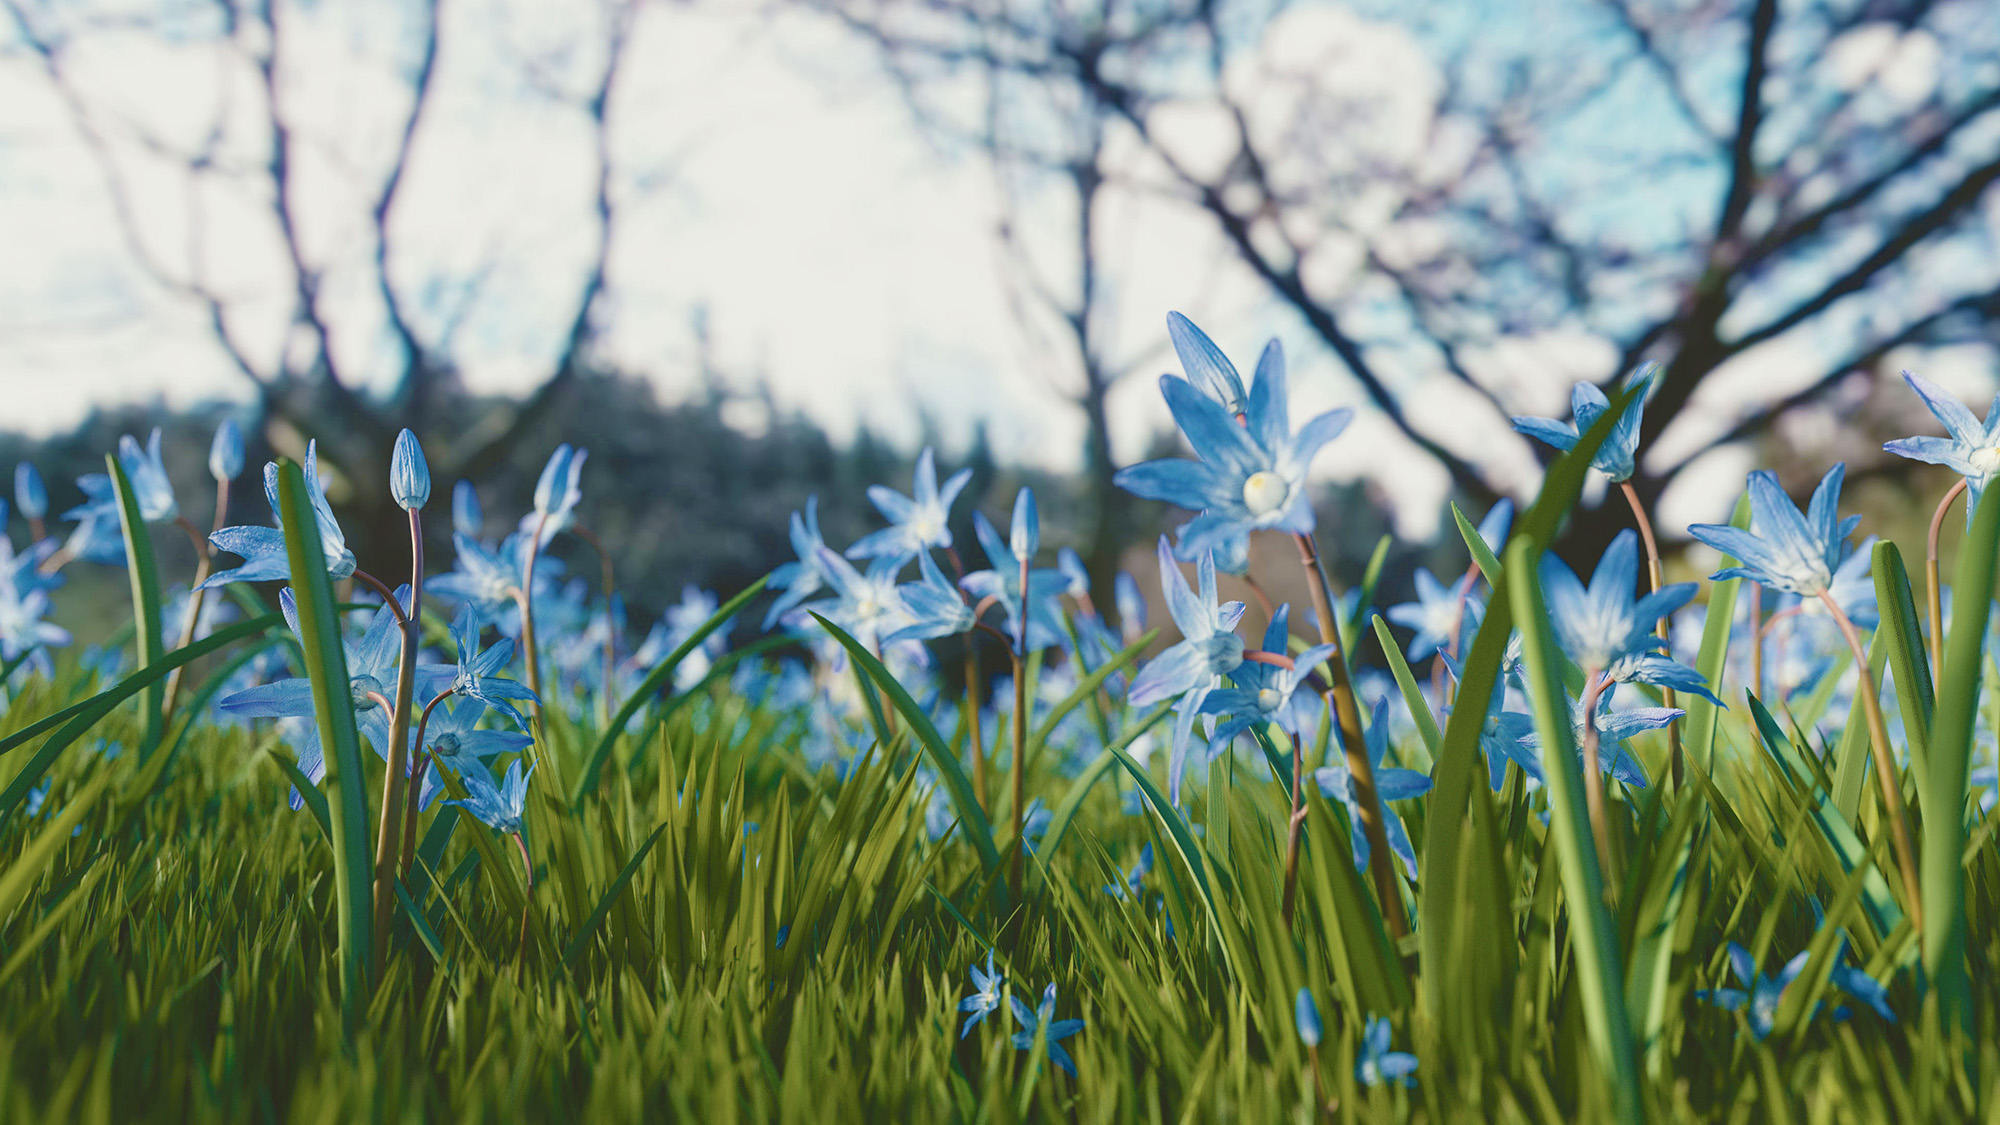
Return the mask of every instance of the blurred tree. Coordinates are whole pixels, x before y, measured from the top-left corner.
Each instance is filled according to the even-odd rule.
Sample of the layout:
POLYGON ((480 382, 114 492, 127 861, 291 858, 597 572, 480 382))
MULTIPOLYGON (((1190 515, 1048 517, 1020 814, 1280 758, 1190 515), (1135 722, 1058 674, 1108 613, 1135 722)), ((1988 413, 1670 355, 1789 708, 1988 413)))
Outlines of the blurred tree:
MULTIPOLYGON (((1651 357, 1666 364, 1636 485, 1649 504, 1703 452, 1764 433, 1774 419, 1909 346, 1976 343, 1990 362, 2000 285, 1993 240, 2000 223, 2000 23, 1990 1, 1577 0, 1528 8, 1458 2, 1323 4, 1262 0, 806 0, 872 42, 921 116, 996 135, 981 116, 1011 120, 1011 132, 1087 154, 1098 214, 1115 185, 1122 206, 1171 197, 1346 366, 1368 407, 1438 462, 1471 500, 1528 490, 1527 451, 1506 416, 1550 412, 1565 367, 1601 383, 1651 357)), ((1074 176, 1077 160, 1051 160, 1020 141, 983 147, 1016 175, 1074 176)), ((1624 520, 1577 520, 1572 548, 1594 551, 1624 520)), ((1073 213, 1087 264, 1091 208, 1073 213)))
MULTIPOLYGON (((18 47, 34 62, 98 165, 127 254, 153 283, 205 310, 216 343, 251 386, 269 443, 296 456, 315 437, 336 462, 383 464, 400 427, 422 432, 433 471, 442 478, 480 477, 511 457, 531 427, 587 373, 611 301, 619 223, 628 206, 665 179, 662 170, 623 166, 614 148, 616 108, 628 49, 647 6, 643 0, 599 0, 565 7, 554 23, 433 0, 398 3, 369 17, 298 0, 227 0, 129 5, 2 0, 18 47), (505 312, 510 294, 492 278, 522 252, 503 228, 472 255, 398 222, 399 204, 423 169, 467 159, 459 136, 428 147, 435 107, 446 98, 492 98, 498 90, 520 111, 571 114, 582 126, 586 143, 538 159, 576 162, 587 245, 536 249, 536 270, 574 273, 571 299, 560 323, 543 323, 542 310, 505 312), (541 369, 524 398, 468 423, 451 413, 466 327, 480 304, 499 307, 541 369), (163 122, 134 109, 111 61, 156 50, 213 99, 205 122, 163 122), (394 105, 393 120, 369 120, 394 105), (347 93, 328 99, 329 82, 347 93), (504 73, 487 69, 496 53, 504 73)), ((401 516, 373 474, 353 480, 353 535, 364 545, 400 540, 401 516)))

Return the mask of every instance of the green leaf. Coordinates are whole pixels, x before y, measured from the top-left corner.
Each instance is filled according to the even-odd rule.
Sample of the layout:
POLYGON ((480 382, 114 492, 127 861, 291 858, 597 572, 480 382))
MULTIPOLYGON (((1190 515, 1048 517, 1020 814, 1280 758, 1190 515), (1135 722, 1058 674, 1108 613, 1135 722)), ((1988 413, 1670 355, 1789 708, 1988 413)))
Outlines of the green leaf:
POLYGON ((295 761, 273 747, 267 752, 271 758, 286 775, 293 787, 300 794, 303 808, 311 814, 329 845, 334 843, 327 796, 299 769, 295 761))
POLYGON ((13 748, 62 719, 67 722, 41 746, 0 795, 0 819, 11 814, 59 756, 70 745, 114 711, 121 703, 164 679, 174 669, 239 641, 283 625, 282 618, 274 615, 225 627, 202 641, 180 648, 100 693, 12 736, 0 751, 13 748))
MULTIPOLYGON (((104 456, 119 507, 136 628, 136 664, 143 668, 157 663, 165 653, 160 614, 161 600, 156 559, 149 534, 126 472, 114 453, 104 456)), ((163 682, 149 685, 142 706, 143 733, 137 756, 142 763, 148 759, 159 744, 162 732, 165 696, 163 682)))
MULTIPOLYGON (((1885 539, 1875 544, 1871 564, 1880 618, 1875 637, 1888 645, 1888 665, 1895 678, 1898 702, 1904 721, 1904 730, 1913 772, 1921 778, 1925 773, 1934 708, 1934 686, 1909 579, 1898 547, 1885 539)), ((1874 672, 1879 685, 1881 671, 1874 672)))
MULTIPOLYGON (((1572 950, 1590 1045, 1601 1078, 1609 1083, 1618 1118, 1627 1121, 1641 1120, 1643 1112, 1615 924, 1605 904, 1603 882, 1586 809, 1585 785, 1599 782, 1583 777, 1572 734, 1571 712, 1554 655, 1556 648, 1537 581, 1508 582, 1513 612, 1521 627, 1524 665, 1541 745, 1541 754, 1551 817, 1550 825, 1569 911, 1572 950)), ((1534 575, 1540 550, 1532 539, 1521 535, 1509 546, 1506 569, 1512 575, 1534 575)))
POLYGON ((287 457, 277 463, 278 518, 283 532, 297 613, 305 670, 311 685, 318 731, 327 768, 330 837, 334 853, 343 1020, 351 1034, 357 1027, 368 997, 372 938, 371 853, 362 757, 335 597, 328 577, 319 526, 301 467, 287 457))
MULTIPOLYGON (((1705 615, 1704 627, 1695 666, 1713 693, 1720 697, 1724 694, 1723 678, 1734 617, 1734 606, 1743 580, 1732 578, 1711 584, 1705 615)), ((1697 694, 1687 694, 1685 698, 1684 751, 1704 773, 1714 776, 1713 750, 1720 709, 1716 704, 1697 694)), ((1751 509, 1746 494, 1738 502, 1731 525, 1738 528, 1748 528, 1751 509)), ((1725 568, 1736 565, 1736 560, 1725 557, 1721 565, 1725 568)))
POLYGON ((1477 529, 1454 502, 1451 507, 1457 528, 1473 559, 1490 586, 1497 586, 1501 570, 1500 564, 1477 529))
POLYGON ((580 808, 584 797, 595 788, 600 771, 618 737, 641 707, 667 685, 679 663, 717 629, 730 620, 751 600, 763 590, 769 579, 768 573, 754 582, 726 603, 649 672, 612 718, 589 757, 571 797, 571 806, 580 808))
POLYGON ((1955 591, 1927 767, 1917 774, 1924 814, 1921 877, 1924 927, 1922 948, 1925 971, 1939 1001, 1944 1026, 1969 1037, 1972 1031, 1972 988, 1966 962, 1967 936, 1964 866, 1966 792, 1984 664, 1983 655, 2000 544, 2000 489, 1988 488, 1976 506, 1971 528, 1961 542, 1953 583, 1955 591))
POLYGON ((1430 703, 1425 698, 1399 647, 1396 643, 1386 620, 1378 616, 1374 621, 1374 629, 1383 652, 1429 754, 1435 759, 1439 752, 1442 736, 1430 711, 1430 703))
POLYGON ((446 960, 441 941, 400 879, 394 879, 393 886, 395 895, 411 925, 435 961, 442 963, 446 960))
POLYGON ((867 648, 841 628, 814 612, 812 617, 843 646, 857 665, 890 699, 914 733, 946 785, 957 812, 960 824, 978 852, 984 869, 990 872, 1000 864, 1000 855, 994 841, 993 830, 978 802, 960 763, 921 707, 880 661, 867 648))
POLYGON ((588 945, 589 941, 631 881, 643 861, 668 825, 661 823, 655 827, 641 846, 635 850, 618 875, 608 887, 591 913, 578 928, 562 953, 562 962, 566 967, 573 966, 588 945))

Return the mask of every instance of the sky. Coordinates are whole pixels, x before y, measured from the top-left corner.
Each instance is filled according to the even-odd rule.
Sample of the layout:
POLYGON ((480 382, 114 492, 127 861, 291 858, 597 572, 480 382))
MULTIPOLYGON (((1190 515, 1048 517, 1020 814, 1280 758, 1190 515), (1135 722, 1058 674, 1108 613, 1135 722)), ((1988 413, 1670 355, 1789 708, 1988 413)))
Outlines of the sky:
MULTIPOLYGON (((985 164, 921 131, 869 48, 837 27, 784 4, 652 5, 637 23, 611 117, 621 216, 600 358, 650 379, 667 400, 700 392, 693 311, 703 310, 712 362, 738 390, 764 385, 781 408, 802 410, 840 437, 862 426, 908 445, 930 424, 942 434, 947 462, 982 419, 999 457, 1067 469, 1079 463, 1083 432, 1067 356, 1017 319, 1021 299, 994 234, 1003 196, 985 164)), ((597 29, 576 6, 517 0, 460 0, 447 6, 439 85, 393 215, 391 273, 427 337, 451 330, 462 376, 475 389, 522 393, 544 378, 561 346, 590 244, 588 135, 572 103, 598 62, 597 29)), ((204 309, 158 284, 136 265, 99 160, 37 64, 0 29, 0 390, 8 391, 6 425, 42 434, 71 427, 95 404, 248 399, 250 385, 215 344, 204 309)), ((248 69, 197 22, 167 36, 119 29, 78 35, 63 62, 119 174, 144 251, 177 277, 197 270, 235 309, 231 322, 260 366, 274 367, 290 345, 284 261, 255 172, 263 157, 248 69), (215 166, 247 173, 197 187, 149 151, 207 146, 215 166)), ((1173 367, 1163 331, 1169 308, 1194 316, 1246 370, 1268 336, 1288 346, 1294 419, 1337 406, 1360 407, 1355 423, 1315 466, 1323 479, 1368 480, 1395 500, 1399 532, 1423 537, 1439 529, 1446 474, 1364 404, 1357 386, 1293 316, 1275 307, 1206 222, 1146 192, 1128 192, 1105 217, 1112 358, 1132 371, 1111 398, 1115 457, 1133 461, 1169 423, 1153 380, 1173 367)), ((294 7, 282 40, 283 102, 298 136, 300 242, 324 279, 340 363, 380 387, 398 362, 369 273, 368 200, 395 142, 411 67, 409 5, 392 0, 294 7)), ((1334 4, 1307 4, 1234 65, 1252 103, 1282 115, 1296 77, 1333 74, 1358 92, 1388 91, 1370 159, 1418 160, 1401 139, 1422 134, 1440 82, 1414 38, 1334 4)), ((1469 355, 1513 413, 1564 415, 1571 382, 1608 378, 1617 350, 1585 331, 1510 338, 1469 355)), ((1422 363, 1386 356, 1383 372, 1443 436, 1505 424, 1461 385, 1422 363)), ((1783 372, 1809 379, 1816 357, 1783 337, 1704 384, 1699 415, 1725 427, 1733 405, 1783 372)), ((1669 497, 1666 525, 1720 516, 1748 466, 1748 450, 1729 447, 1706 458, 1669 497)), ((1540 472, 1527 444, 1508 435, 1480 450, 1503 487, 1531 493, 1540 472)), ((1159 123, 1200 161, 1205 124, 1169 106, 1159 123)), ((1054 202, 1029 198, 1022 223, 1045 241, 1068 221, 1054 202)), ((1921 69, 1922 51, 1892 42, 1872 48, 1901 76, 1921 69)), ((37 26, 68 31, 80 6, 55 5, 37 26)), ((1941 375, 1971 387, 1986 376, 1970 361, 1941 375)), ((1698 423, 1656 453, 1699 446, 1698 423)), ((762 423, 748 400, 730 415, 747 429, 762 423)), ((1327 240, 1328 275, 1338 277, 1340 244, 1327 240)), ((1297 152, 1303 177, 1324 154, 1297 152)))

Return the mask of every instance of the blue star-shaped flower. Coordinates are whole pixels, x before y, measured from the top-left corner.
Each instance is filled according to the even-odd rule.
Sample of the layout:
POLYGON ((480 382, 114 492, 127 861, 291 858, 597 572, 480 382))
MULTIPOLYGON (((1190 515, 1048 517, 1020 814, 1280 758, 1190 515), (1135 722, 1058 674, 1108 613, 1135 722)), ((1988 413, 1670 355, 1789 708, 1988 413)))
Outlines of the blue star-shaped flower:
POLYGON ((1234 673, 1243 663, 1244 644, 1233 631, 1245 608, 1242 602, 1217 603, 1214 565, 1205 555, 1197 564, 1198 593, 1189 587, 1164 536, 1160 538, 1157 551, 1164 595, 1182 639, 1159 654, 1137 673, 1126 699, 1131 706, 1144 707, 1175 698, 1177 718, 1169 767, 1170 796, 1177 804, 1195 719, 1210 692, 1220 686, 1220 677, 1234 673))
POLYGON ((1406 653, 1408 661, 1414 662, 1432 654, 1452 647, 1463 625, 1475 630, 1483 615, 1483 605, 1477 597, 1468 594, 1461 600, 1456 584, 1448 585, 1440 582, 1429 569, 1420 567, 1413 575, 1418 600, 1389 607, 1384 614, 1393 623, 1415 631, 1406 653))
POLYGON ((461 774, 468 791, 468 798, 448 800, 444 803, 463 808, 476 818, 502 834, 520 835, 528 782, 535 768, 531 765, 524 774, 521 761, 517 759, 510 764, 502 783, 497 788, 486 769, 480 768, 467 769, 461 774))
MULTIPOLYGON (((1379 811, 1391 850, 1402 859, 1407 875, 1414 881, 1418 875, 1416 855, 1400 817, 1390 805, 1390 801, 1416 797, 1431 790, 1432 781, 1427 775, 1413 770, 1384 767, 1389 727, 1386 699, 1377 699, 1363 738, 1373 769, 1379 811)), ((1366 833, 1360 831, 1361 809, 1353 791, 1352 776, 1343 760, 1314 771, 1314 778, 1323 796, 1340 802, 1347 808, 1354 830, 1350 833, 1354 860, 1358 870, 1366 870, 1371 850, 1366 833)))
POLYGON ((469 697, 506 714, 518 724, 525 726, 526 720, 510 701, 538 702, 536 695, 524 685, 498 675, 512 661, 514 641, 504 636, 482 652, 480 648, 481 621, 476 605, 466 603, 453 621, 452 634, 457 651, 457 662, 451 688, 454 693, 469 697))
POLYGON ((962 592, 941 572, 926 549, 917 553, 922 581, 897 586, 898 592, 915 621, 887 635, 886 642, 933 639, 960 634, 974 628, 974 615, 962 592))
MULTIPOLYGON (((200 585, 201 589, 215 588, 234 582, 289 580, 291 576, 282 532, 278 527, 234 526, 216 530, 209 538, 215 548, 242 557, 240 566, 213 574, 200 585)), ((316 442, 309 442, 303 468, 309 499, 315 513, 329 578, 344 578, 353 575, 357 564, 326 498, 323 481, 317 469, 316 442)), ((278 472, 276 463, 265 464, 264 482, 267 501, 274 514, 282 509, 278 498, 278 472)))
POLYGON ((1699 673, 1657 651, 1664 643, 1654 632, 1658 620, 1685 605, 1697 591, 1696 583, 1677 583, 1635 599, 1638 570, 1637 534, 1629 529, 1621 531, 1604 553, 1588 587, 1556 556, 1544 553, 1538 569, 1552 625, 1563 650, 1588 675, 1604 675, 1612 682, 1642 682, 1694 693, 1716 702, 1699 673))
MULTIPOLYGON (((1324 705, 1309 692, 1302 696, 1297 693, 1308 675, 1334 652, 1335 645, 1318 645, 1299 655, 1290 668, 1248 659, 1229 674, 1234 686, 1211 690, 1202 705, 1201 713, 1230 715, 1212 732, 1211 746, 1226 747, 1231 739, 1256 725, 1274 722, 1291 734, 1305 736, 1315 730, 1324 705)), ((1265 652, 1284 655, 1289 635, 1289 605, 1280 607, 1269 622, 1263 642, 1265 652)))
POLYGON ((1061 645, 1065 638, 1059 604, 1068 582, 1060 572, 1049 568, 1030 569, 1025 619, 1026 637, 1023 643, 1022 559, 1031 559, 1039 544, 1038 518, 1032 492, 1024 487, 1017 497, 1009 537, 1004 540, 983 513, 974 512, 974 529, 991 568, 967 575, 960 584, 977 599, 993 598, 1003 607, 1007 618, 1007 631, 1024 651, 1035 651, 1061 645))
MULTIPOLYGON (((1628 385, 1644 383, 1646 388, 1632 400, 1592 459, 1592 467, 1603 473, 1615 484, 1629 480, 1636 470, 1635 458, 1645 406, 1658 386, 1656 364, 1648 363, 1628 377, 1628 385)), ((1516 430, 1560 450, 1568 451, 1609 407, 1609 400, 1594 384, 1579 381, 1572 391, 1572 422, 1536 417, 1513 417, 1512 422, 1516 430)))
POLYGON ((941 488, 937 482, 932 448, 926 447, 920 454, 915 467, 912 496, 905 496, 883 485, 870 485, 866 492, 871 501, 892 526, 864 536, 846 551, 847 558, 892 558, 903 562, 931 548, 951 548, 953 540, 949 527, 950 508, 971 477, 971 469, 963 469, 949 477, 941 488))
POLYGON ((794 608, 825 586, 825 573, 819 559, 819 552, 827 549, 817 520, 817 495, 808 496, 804 514, 794 511, 790 519, 790 542, 797 556, 795 561, 784 563, 773 570, 768 585, 772 591, 782 591, 767 613, 762 627, 768 630, 794 608))
POLYGON ((975 992, 960 1001, 957 1010, 969 1014, 962 1027, 960 1038, 965 1038, 973 1026, 985 1020, 987 1016, 1000 1008, 1005 980, 1004 975, 994 970, 993 951, 989 950, 984 973, 976 962, 969 968, 975 992))
POLYGON ((1370 1087, 1390 1083, 1400 1083, 1407 1087, 1415 1087, 1414 1073, 1420 1062, 1414 1054, 1390 1050, 1392 1029, 1387 1019, 1370 1014, 1368 1018, 1357 1058, 1355 1072, 1356 1080, 1370 1087))
POLYGON ((1951 435, 1947 438, 1920 436, 1890 441, 1883 446, 1884 450, 1910 459, 1949 467, 1965 478, 1969 494, 1965 507, 1968 528, 1978 501, 2000 465, 2000 395, 1983 423, 1967 407, 1938 385, 1905 369, 1902 376, 1951 435))
POLYGON ((1740 561, 1740 565, 1715 573, 1713 580, 1742 577, 1782 591, 1810 598, 1831 587, 1834 572, 1845 559, 1845 541, 1860 520, 1859 514, 1840 520, 1837 509, 1845 469, 1844 462, 1834 465, 1816 488, 1806 512, 1802 513, 1781 488, 1775 475, 1762 469, 1750 473, 1748 483, 1752 512, 1752 531, 1714 524, 1694 524, 1687 529, 1696 539, 1740 561))
POLYGON ((1046 1046, 1049 1059, 1073 1078, 1077 1076, 1074 1061, 1059 1041, 1077 1034, 1087 1025, 1081 1019, 1053 1020, 1057 989, 1052 982, 1045 991, 1038 1007, 1032 1011, 1017 997, 1009 997, 1012 1014, 1024 1029, 1012 1035, 1012 1043, 1019 1050, 1033 1050, 1038 1034, 1046 1046))

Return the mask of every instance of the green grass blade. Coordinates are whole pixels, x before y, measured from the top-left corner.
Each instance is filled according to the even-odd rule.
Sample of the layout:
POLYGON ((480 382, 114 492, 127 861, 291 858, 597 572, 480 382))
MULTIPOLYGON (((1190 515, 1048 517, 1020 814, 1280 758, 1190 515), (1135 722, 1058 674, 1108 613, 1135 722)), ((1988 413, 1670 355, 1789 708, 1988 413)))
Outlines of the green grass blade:
MULTIPOLYGON (((148 667, 158 662, 165 653, 161 621, 161 601, 157 565, 149 532, 122 464, 114 454, 106 454, 105 460, 117 500, 126 553, 134 613, 137 666, 148 667)), ((164 681, 148 686, 142 705, 143 734, 137 755, 142 762, 149 758, 161 740, 164 706, 164 681)))
POLYGON ((837 625, 814 612, 813 617, 844 647, 859 668, 888 696, 914 733, 946 785, 958 815, 960 826, 978 851, 983 867, 990 872, 1000 863, 1000 855, 994 841, 992 827, 976 799, 971 784, 958 760, 921 707, 880 661, 867 648, 837 625))
MULTIPOLYGON (((1872 767, 1867 724, 1862 708, 1857 704, 1851 707, 1848 721, 1835 751, 1835 773, 1831 801, 1844 820, 1851 824, 1858 819, 1867 773, 1872 767)), ((1879 630, 1869 645, 1869 673, 1877 684, 1881 682, 1889 657, 1889 644, 1886 635, 1879 630)))
POLYGON ((337 607, 327 572, 319 527, 302 469, 287 457, 278 461, 278 516, 282 529, 298 616, 301 644, 327 771, 329 826, 334 855, 343 1020, 350 1032, 356 1028, 368 996, 372 937, 371 854, 362 757, 337 607))
POLYGON ((1430 706, 1395 640, 1385 619, 1378 617, 1373 622, 1378 641, 1429 754, 1435 759, 1439 752, 1442 736, 1430 711, 1430 706))
POLYGON ((1111 676, 1133 663, 1158 636, 1160 630, 1155 628, 1127 647, 1105 664, 1086 677, 1067 695, 1055 705, 1041 725, 1030 733, 1026 761, 1031 763, 1039 760, 1040 752, 1055 729, 1071 712, 1094 696, 1111 676))
MULTIPOLYGON (((1734 578, 1712 583, 1705 612, 1704 628, 1695 666, 1712 691, 1720 698, 1726 692, 1723 684, 1736 601, 1743 580, 1734 578)), ((1714 776, 1714 742, 1721 709, 1700 695, 1686 694, 1681 701, 1687 712, 1684 721, 1684 751, 1704 773, 1714 776)), ((1747 495, 1738 501, 1731 526, 1748 528, 1750 509, 1747 495)), ((1724 556, 1722 568, 1734 566, 1737 561, 1724 556)))
MULTIPOLYGON (((1913 771, 1920 777, 1925 776, 1931 727, 1934 719, 1934 685, 1910 582, 1898 547, 1887 540, 1877 542, 1870 562, 1881 620, 1875 636, 1887 643, 1888 666, 1893 674, 1913 771)), ((1876 671, 1876 683, 1880 682, 1880 671, 1876 671)))
POLYGON ((298 767, 294 760, 274 748, 268 751, 269 756, 278 766, 301 796, 302 805, 311 815, 329 844, 334 843, 328 803, 326 796, 298 767))
MULTIPOLYGON (((1053 857, 1072 820, 1095 783, 1117 762, 1108 747, 1077 778, 1061 803, 1055 810, 1036 853, 1053 857)), ((1172 702, 1158 705, 1124 730, 1111 745, 1125 750, 1140 736, 1157 724, 1171 712, 1172 702)))
POLYGON ((608 887, 591 913, 578 928, 561 955, 565 966, 573 966, 586 948, 594 933, 616 903, 667 826, 663 823, 656 826, 644 842, 633 853, 618 875, 608 887))
MULTIPOLYGON (((1478 743, 1514 622, 1505 567, 1494 581, 1489 607, 1465 657, 1463 678, 1437 752, 1420 866, 1424 876, 1417 891, 1422 963, 1427 974, 1438 974, 1424 989, 1426 1011, 1440 1021, 1460 998, 1437 984, 1452 962, 1453 934, 1490 932, 1512 924, 1512 919, 1461 919, 1456 916, 1464 907, 1456 895, 1465 829, 1470 820, 1472 785, 1487 783, 1478 743)), ((1516 538, 1545 549, 1581 493, 1593 456, 1638 388, 1622 388, 1613 394, 1608 409, 1582 434, 1576 446, 1556 459, 1547 471, 1540 494, 1516 524, 1516 538)))
POLYGON ((1636 909, 1633 950, 1626 983, 1627 1008, 1638 1022, 1634 1029, 1651 1078, 1665 1077, 1671 1061, 1666 1035, 1671 961, 1679 911, 1686 898, 1689 863, 1693 853, 1695 829, 1704 805, 1698 793, 1691 793, 1679 803, 1653 853, 1657 863, 1645 883, 1636 909), (1659 857, 1668 857, 1670 862, 1658 862, 1659 857))
POLYGON ((1347 654, 1350 663, 1354 662, 1355 633, 1363 622, 1367 620, 1388 554, 1393 544, 1393 536, 1385 535, 1379 539, 1366 567, 1352 614, 1349 619, 1341 623, 1343 652, 1347 654))
MULTIPOLYGON (((1615 924, 1604 903, 1602 878, 1587 816, 1583 786, 1598 781, 1584 778, 1572 735, 1569 706, 1554 657, 1555 646, 1537 581, 1508 582, 1514 614, 1521 624, 1524 663, 1538 732, 1551 816, 1550 825, 1569 909, 1571 944, 1589 1040, 1621 1121, 1640 1121, 1643 1112, 1615 924)), ((1507 572, 1519 576, 1534 576, 1540 551, 1526 536, 1516 538, 1508 549, 1507 572)))
POLYGON ((1454 502, 1451 508, 1457 528, 1469 551, 1474 562, 1491 586, 1497 583, 1501 568, 1498 561, 1477 529, 1454 502))
MULTIPOLYGON (((236 642, 282 626, 282 618, 274 615, 222 628, 203 641, 173 651, 153 665, 144 668, 97 695, 51 717, 68 720, 52 737, 48 738, 0 794, 0 819, 10 815, 63 751, 99 722, 109 716, 120 704, 154 684, 161 683, 172 670, 236 642)), ((22 737, 41 732, 48 725, 45 721, 16 734, 8 749, 21 744, 22 737)))
POLYGON ((1973 1006, 1968 968, 1964 862, 1966 792, 1984 662, 1983 654, 2000 545, 2000 490, 1987 489, 1976 507, 1971 528, 1962 541, 1953 580, 1954 598, 1927 767, 1917 774, 1924 815, 1920 881, 1924 916, 1923 963, 1946 1027, 1970 1036, 1973 1006))
POLYGON ((651 670, 613 716, 590 755, 570 797, 571 807, 580 807, 585 796, 595 788, 600 771, 618 737, 641 707, 667 684, 681 661, 717 629, 730 620, 751 600, 763 590, 769 579, 769 574, 759 578, 720 607, 717 612, 692 633, 659 664, 651 670))

